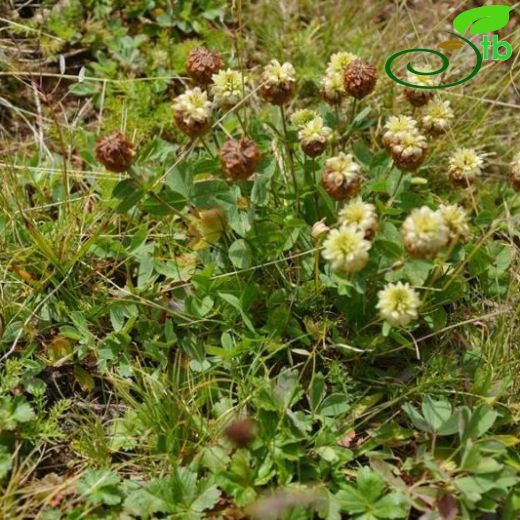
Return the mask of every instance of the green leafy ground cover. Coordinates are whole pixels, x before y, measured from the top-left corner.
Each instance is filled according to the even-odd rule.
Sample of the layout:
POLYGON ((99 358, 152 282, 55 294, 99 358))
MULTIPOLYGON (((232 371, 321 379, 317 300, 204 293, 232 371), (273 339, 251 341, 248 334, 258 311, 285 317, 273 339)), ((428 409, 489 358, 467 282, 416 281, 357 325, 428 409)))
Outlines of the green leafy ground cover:
MULTIPOLYGON (((455 113, 447 133, 428 140, 427 158, 415 173, 398 170, 383 143, 384 125, 392 114, 422 118, 424 108, 412 108, 402 89, 383 74, 385 59, 398 49, 436 45, 458 11, 453 5, 436 2, 242 2, 141 0, 63 0, 59 2, 8 2, 0 7, 0 153, 2 177, 0 225, 0 518, 341 519, 515 519, 520 515, 519 398, 519 198, 509 179, 520 132, 517 50, 520 46, 517 13, 498 35, 512 44, 515 54, 508 62, 488 62, 474 81, 442 93, 455 113), (341 152, 351 153, 363 172, 362 198, 375 206, 378 222, 365 267, 353 273, 336 272, 321 254, 325 239, 312 236, 313 225, 321 219, 333 228, 343 204, 332 199, 319 181, 327 159, 341 152), (249 77, 247 101, 229 110, 213 109, 211 130, 201 139, 188 139, 176 126, 171 108, 175 98, 193 86, 185 68, 188 52, 202 45, 220 52, 227 66, 249 77), (468 214, 470 233, 426 259, 409 255, 401 230, 412 209, 425 206, 437 211, 441 204, 459 204, 468 214), (332 53, 350 51, 377 66, 377 88, 366 98, 332 107, 321 98, 320 83, 332 53), (235 182, 226 177, 218 152, 226 140, 246 135, 256 143, 262 156, 251 178, 235 182), (262 68, 273 58, 295 65, 297 95, 281 110, 261 98, 262 68), (393 327, 378 312, 379 291, 398 281, 410 285, 421 299, 416 319, 393 327), (325 153, 313 159, 303 154, 291 115, 300 108, 316 110, 333 133, 325 153), (96 158, 96 141, 121 129, 136 150, 131 172, 111 173, 96 158), (447 175, 450 156, 463 147, 475 149, 483 158, 482 175, 470 186, 453 186, 447 175)), ((464 70, 464 54, 453 62, 464 70)))

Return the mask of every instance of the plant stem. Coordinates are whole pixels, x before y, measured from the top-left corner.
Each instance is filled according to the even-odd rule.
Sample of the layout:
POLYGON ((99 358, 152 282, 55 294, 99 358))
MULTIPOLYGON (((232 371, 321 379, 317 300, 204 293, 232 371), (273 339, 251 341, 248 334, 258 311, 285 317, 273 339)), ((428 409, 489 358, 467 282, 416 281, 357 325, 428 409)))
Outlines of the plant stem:
POLYGON ((354 97, 351 106, 351 112, 349 118, 349 126, 351 126, 353 122, 356 112, 357 103, 357 99, 355 98, 354 97))
POLYGON ((200 137, 199 138, 200 142, 201 142, 208 153, 211 157, 213 159, 215 159, 215 157, 211 151, 211 150, 206 142, 202 136, 200 137))
POLYGON ((316 220, 319 220, 320 216, 319 212, 318 199, 317 189, 316 188, 318 183, 318 179, 316 177, 316 165, 315 158, 311 158, 310 162, 311 164, 311 175, 313 186, 313 194, 315 209, 316 216, 316 220))
POLYGON ((281 115, 283 132, 285 140, 285 144, 289 162, 289 167, 293 183, 296 203, 296 213, 299 214, 300 210, 299 193, 292 152, 289 141, 288 136, 288 132, 285 117, 285 113, 283 105, 280 105, 280 109, 281 115))
POLYGON ((397 194, 403 178, 404 174, 403 170, 399 170, 400 172, 399 178, 395 188, 392 195, 387 204, 387 208, 392 206, 397 194))

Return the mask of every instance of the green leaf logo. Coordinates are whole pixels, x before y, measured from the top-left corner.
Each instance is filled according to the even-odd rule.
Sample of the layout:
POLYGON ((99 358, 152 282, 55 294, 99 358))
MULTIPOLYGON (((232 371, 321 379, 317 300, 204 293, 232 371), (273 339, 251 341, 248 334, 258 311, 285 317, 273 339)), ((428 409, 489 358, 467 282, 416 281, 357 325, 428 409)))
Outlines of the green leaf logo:
POLYGON ((487 5, 465 11, 457 16, 453 22, 454 27, 459 33, 464 34, 469 30, 469 34, 480 34, 495 31, 507 25, 509 21, 509 14, 512 9, 511 7, 502 5, 487 5))

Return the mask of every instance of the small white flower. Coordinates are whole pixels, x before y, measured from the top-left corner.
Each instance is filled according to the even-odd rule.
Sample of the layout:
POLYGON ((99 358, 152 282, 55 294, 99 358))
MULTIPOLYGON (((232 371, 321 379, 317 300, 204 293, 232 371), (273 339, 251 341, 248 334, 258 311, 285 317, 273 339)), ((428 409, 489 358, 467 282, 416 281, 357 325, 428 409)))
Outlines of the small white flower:
POLYGON ((338 73, 343 73, 348 66, 355 60, 360 58, 358 56, 349 52, 341 51, 331 55, 328 65, 327 70, 327 74, 338 73))
POLYGON ((358 198, 346 203, 340 211, 338 217, 338 221, 340 225, 351 225, 362 232, 365 237, 369 237, 374 234, 378 223, 376 210, 373 204, 363 202, 359 196, 358 198))
POLYGON ((417 121, 408 116, 402 115, 398 116, 390 116, 387 121, 384 127, 383 142, 386 146, 397 143, 400 141, 403 136, 417 131, 417 121))
POLYGON ((406 283, 399 282, 395 284, 389 284, 382 290, 378 292, 378 301, 377 305, 381 318, 387 321, 391 326, 402 327, 406 326, 413 320, 418 319, 418 310, 420 302, 418 293, 406 283))
POLYGON ((465 210, 460 206, 455 204, 451 205, 446 205, 442 204, 439 208, 440 213, 444 219, 445 223, 449 230, 450 236, 450 240, 464 239, 469 235, 470 231, 468 223, 468 216, 465 210))
POLYGON ((321 86, 322 92, 324 97, 328 102, 336 104, 340 102, 346 95, 346 91, 344 83, 344 78, 342 72, 328 72, 323 78, 321 82, 321 86))
POLYGON ((455 151, 449 160, 449 165, 448 172, 453 181, 460 183, 466 183, 472 181, 481 174, 481 168, 483 164, 483 160, 481 156, 478 155, 474 149, 463 148, 455 151))
POLYGON ((175 111, 181 114, 185 122, 189 124, 191 121, 202 122, 207 121, 211 116, 212 103, 207 98, 207 93, 202 91, 199 87, 195 87, 195 88, 187 90, 176 98, 173 107, 175 111))
POLYGON ((326 169, 330 178, 333 179, 335 184, 340 185, 344 184, 346 182, 350 182, 358 178, 361 173, 361 169, 357 162, 354 159, 352 154, 347 154, 340 152, 337 156, 329 158, 326 162, 326 169))
POLYGON ((325 143, 331 135, 332 131, 329 127, 325 126, 322 117, 317 116, 305 124, 298 133, 298 138, 303 146, 317 141, 323 143, 325 143))
POLYGON ((436 98, 426 105, 424 109, 424 114, 422 118, 422 125, 424 129, 433 134, 439 134, 447 131, 454 116, 453 110, 451 109, 449 101, 444 101, 439 98, 436 98))
POLYGON ((435 255, 442 247, 446 245, 449 239, 449 230, 442 215, 438 211, 434 211, 425 206, 418 209, 414 209, 402 224, 402 233, 406 249, 413 255, 420 257, 430 257, 435 255))
POLYGON ((296 73, 293 65, 287 62, 280 64, 279 61, 272 59, 269 64, 265 66, 261 80, 269 85, 288 85, 296 82, 296 73))
POLYGON ((325 223, 325 219, 322 219, 322 220, 315 222, 312 228, 311 234, 313 238, 317 239, 328 233, 330 229, 325 223))
POLYGON ((297 127, 302 127, 309 122, 318 117, 318 113, 316 111, 308 109, 298 109, 291 115, 290 120, 293 125, 297 127))
POLYGON ((370 242, 364 238, 363 233, 352 226, 344 226, 339 229, 332 229, 325 240, 322 254, 324 258, 330 262, 333 270, 348 273, 352 273, 357 272, 364 268, 369 258, 368 252, 371 246, 370 242))
POLYGON ((247 82, 246 78, 243 79, 240 72, 232 69, 228 69, 226 70, 222 70, 212 76, 213 84, 211 87, 211 92, 217 105, 224 108, 232 107, 241 101, 243 97, 243 89, 247 82))

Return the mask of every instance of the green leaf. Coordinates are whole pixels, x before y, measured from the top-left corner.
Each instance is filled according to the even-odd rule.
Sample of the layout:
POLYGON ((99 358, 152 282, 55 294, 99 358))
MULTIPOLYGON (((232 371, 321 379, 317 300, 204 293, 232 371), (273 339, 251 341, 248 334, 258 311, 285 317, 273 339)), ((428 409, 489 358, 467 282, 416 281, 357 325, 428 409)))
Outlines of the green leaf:
POLYGON ((15 430, 19 424, 29 422, 35 418, 35 414, 30 404, 26 402, 25 397, 19 396, 14 397, 8 396, 0 399, 0 432, 3 430, 15 430))
POLYGON ((472 414, 468 424, 464 430, 465 437, 476 438, 480 437, 486 433, 492 426, 499 414, 486 405, 481 405, 472 414))
POLYGON ((487 5, 467 10, 463 12, 456 17, 453 22, 453 26, 460 34, 465 34, 469 28, 469 34, 481 34, 496 31, 506 26, 509 21, 509 14, 513 7, 501 5, 487 5))
POLYGON ((119 480, 118 475, 113 472, 102 469, 97 470, 87 470, 84 474, 82 479, 78 482, 77 487, 78 493, 86 498, 91 504, 98 504, 115 505, 121 503, 121 495, 118 488, 119 480))
POLYGON ((325 417, 336 417, 340 415, 348 412, 350 408, 350 405, 344 393, 335 393, 325 398, 319 408, 319 414, 325 417))
POLYGON ((221 493, 214 484, 200 494, 192 503, 190 509, 195 512, 200 513, 208 509, 211 509, 218 501, 220 497, 221 493))
POLYGON ((422 407, 422 411, 424 418, 434 432, 438 432, 442 425, 448 421, 452 414, 452 407, 450 403, 446 401, 439 401, 433 400, 429 395, 424 397, 422 407))
POLYGON ((247 242, 242 239, 238 239, 233 242, 229 248, 228 254, 230 259, 234 266, 240 269, 244 269, 249 268, 252 264, 252 260, 253 256, 251 248, 247 242))
POLYGON ((127 512, 135 517, 146 519, 152 517, 154 513, 165 512, 163 501, 150 493, 145 489, 140 488, 130 493, 125 500, 123 505, 125 512, 127 512))
POLYGON ((311 409, 315 413, 322 400, 325 393, 325 382, 323 374, 320 372, 315 373, 310 385, 309 392, 309 401, 311 409))
POLYGON ((368 467, 362 467, 358 470, 357 477, 357 486, 360 491, 368 502, 375 502, 382 494, 384 486, 384 482, 380 475, 379 475, 368 467))
POLYGON ((365 512, 366 508, 366 502, 364 497, 361 492, 352 486, 345 486, 335 495, 339 504, 341 511, 353 514, 356 513, 361 513, 365 512))
POLYGON ((253 332, 255 332, 254 326, 249 318, 244 311, 241 303, 239 299, 234 295, 226 293, 219 293, 219 296, 225 301, 237 310, 240 314, 247 328, 253 332))
POLYGON ((395 492, 384 497, 377 501, 373 509, 373 512, 377 518, 386 519, 401 519, 407 517, 408 500, 404 494, 395 492))
POLYGON ((11 455, 5 446, 0 443, 0 482, 8 473, 12 467, 12 462, 11 455))
POLYGON ((412 405, 408 403, 405 403, 402 408, 404 412, 408 415, 414 426, 418 429, 425 432, 432 433, 432 428, 416 408, 412 405))

